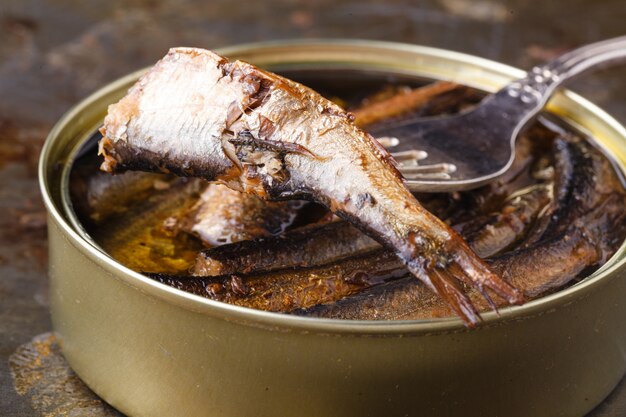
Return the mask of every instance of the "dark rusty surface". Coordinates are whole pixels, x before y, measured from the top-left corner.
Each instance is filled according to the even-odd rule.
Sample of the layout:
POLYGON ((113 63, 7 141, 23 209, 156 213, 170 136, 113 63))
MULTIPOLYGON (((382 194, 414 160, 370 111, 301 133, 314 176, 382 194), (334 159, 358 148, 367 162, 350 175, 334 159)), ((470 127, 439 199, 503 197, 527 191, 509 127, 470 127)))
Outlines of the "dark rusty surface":
MULTIPOLYGON (((43 139, 53 124, 71 105, 110 80, 156 61, 171 46, 196 46, 214 48, 242 42, 303 37, 337 37, 376 39, 414 43, 462 51, 526 68, 567 49, 584 43, 624 34, 626 3, 622 0, 552 2, 477 0, 379 1, 295 0, 237 3, 227 0, 198 1, 154 0, 0 0, 0 416, 115 415, 80 386, 80 382, 65 365, 51 336, 37 336, 50 330, 47 295, 45 215, 36 180, 36 163, 43 139), (21 369, 15 359, 34 353, 36 369, 21 369), (39 384, 24 386, 24 375, 39 379, 39 384), (43 384, 50 375, 56 375, 58 384, 43 384)), ((623 67, 593 73, 573 83, 572 88, 606 109, 622 123, 626 123, 626 80, 623 67)), ((614 393, 588 417, 616 417, 626 415, 626 384, 624 380, 614 393)))

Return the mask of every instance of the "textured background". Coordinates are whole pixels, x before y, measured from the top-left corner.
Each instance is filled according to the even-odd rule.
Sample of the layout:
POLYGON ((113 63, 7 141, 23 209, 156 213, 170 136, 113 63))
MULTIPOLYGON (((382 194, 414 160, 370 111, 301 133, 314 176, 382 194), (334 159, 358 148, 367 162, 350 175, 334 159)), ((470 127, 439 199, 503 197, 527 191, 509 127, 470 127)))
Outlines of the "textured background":
MULTIPOLYGON (((481 0, 376 1, 304 0, 241 1, 217 0, 194 1, 50 0, 0 0, 0 415, 15 416, 107 416, 116 414, 88 391, 66 366, 50 331, 47 290, 45 213, 40 199, 36 178, 36 167, 39 149, 52 124, 73 104, 110 80, 156 61, 169 47, 182 45, 215 48, 238 43, 274 39, 324 37, 363 38, 406 42, 457 50, 527 68, 577 45, 626 33, 626 4, 625 0, 511 1, 481 0)), ((626 72, 622 66, 593 73, 571 84, 572 88, 607 110, 621 122, 626 124, 626 72)), ((589 417, 620 417, 626 415, 626 381, 589 417)))

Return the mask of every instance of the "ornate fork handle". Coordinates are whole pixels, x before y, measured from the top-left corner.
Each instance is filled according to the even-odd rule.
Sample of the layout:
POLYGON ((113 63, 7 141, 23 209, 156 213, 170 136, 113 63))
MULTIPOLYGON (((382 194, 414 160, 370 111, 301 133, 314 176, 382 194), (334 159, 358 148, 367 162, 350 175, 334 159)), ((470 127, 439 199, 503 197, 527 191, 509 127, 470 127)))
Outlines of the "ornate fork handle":
POLYGON ((626 36, 623 36, 591 44, 573 50, 546 64, 534 67, 525 77, 510 84, 496 95, 506 95, 518 99, 528 107, 536 107, 538 112, 544 106, 556 88, 565 81, 600 63, 620 60, 626 58, 626 36))
POLYGON ((494 94, 488 95, 476 106, 455 116, 411 119, 379 132, 382 136, 396 138, 395 154, 401 161, 400 170, 405 176, 407 186, 413 191, 445 191, 469 189, 488 183, 507 172, 514 160, 516 139, 523 128, 542 110, 556 88, 565 81, 601 63, 614 63, 626 57, 626 35, 575 49, 544 65, 535 67, 522 78, 509 84, 494 94), (423 150, 421 154, 406 153, 416 149, 423 150), (428 155, 422 162, 424 151, 428 155))

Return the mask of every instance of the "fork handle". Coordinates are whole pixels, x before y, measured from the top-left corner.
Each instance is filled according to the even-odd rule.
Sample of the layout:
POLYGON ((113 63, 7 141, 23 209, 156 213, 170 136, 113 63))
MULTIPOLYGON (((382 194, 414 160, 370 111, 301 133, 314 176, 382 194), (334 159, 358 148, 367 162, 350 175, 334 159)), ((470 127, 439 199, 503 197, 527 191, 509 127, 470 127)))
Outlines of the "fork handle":
POLYGON ((565 81, 601 63, 616 61, 626 58, 626 35, 591 44, 575 49, 543 65, 536 66, 523 78, 513 82, 501 90, 498 95, 505 94, 518 99, 524 103, 526 107, 536 107, 538 111, 543 108, 556 88, 565 81))

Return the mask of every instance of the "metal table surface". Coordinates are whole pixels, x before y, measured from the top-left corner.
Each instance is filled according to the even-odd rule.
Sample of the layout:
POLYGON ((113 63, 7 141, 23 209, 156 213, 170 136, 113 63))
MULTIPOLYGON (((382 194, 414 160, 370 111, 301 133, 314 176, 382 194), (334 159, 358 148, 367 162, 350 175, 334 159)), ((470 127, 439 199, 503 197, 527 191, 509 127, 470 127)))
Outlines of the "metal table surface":
MULTIPOLYGON (((623 0, 571 1, 495 0, 426 0, 345 1, 335 0, 208 1, 192 0, 0 0, 0 415, 12 416, 67 415, 111 416, 119 415, 88 390, 66 365, 52 333, 48 311, 46 219, 37 184, 36 169, 38 154, 47 132, 65 110, 89 93, 117 77, 154 62, 171 46, 187 45, 215 48, 238 43, 274 39, 324 37, 362 38, 407 42, 461 51, 527 68, 567 49, 584 43, 625 34, 626 4, 623 0)), ((607 110, 621 122, 626 123, 626 71, 618 67, 590 74, 571 84, 571 88, 607 110)), ((626 383, 625 379, 608 398, 588 417, 620 417, 626 415, 626 383)))

